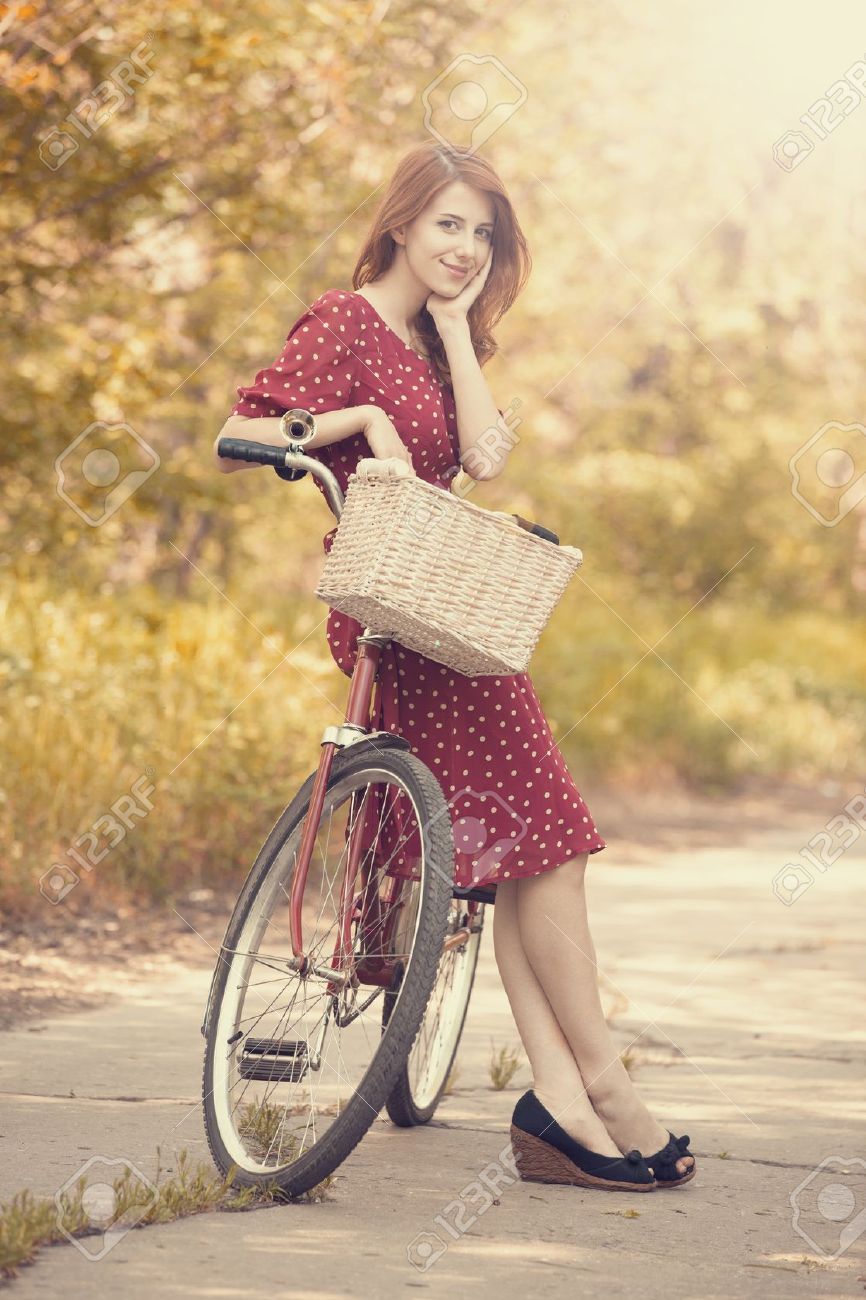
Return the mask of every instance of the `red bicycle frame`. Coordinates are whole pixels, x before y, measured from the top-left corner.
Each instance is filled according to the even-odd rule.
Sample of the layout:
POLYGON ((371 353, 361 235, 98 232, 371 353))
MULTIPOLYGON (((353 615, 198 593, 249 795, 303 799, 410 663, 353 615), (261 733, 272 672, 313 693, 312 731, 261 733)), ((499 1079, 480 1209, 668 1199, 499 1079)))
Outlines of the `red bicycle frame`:
MULTIPOLYGON (((338 933, 330 968, 336 978, 329 979, 328 991, 335 993, 351 978, 358 981, 390 987, 394 979, 396 963, 383 955, 391 950, 391 940, 400 912, 399 897, 404 881, 391 878, 387 897, 381 899, 378 889, 370 889, 372 864, 367 854, 362 866, 361 837, 350 824, 345 869, 341 883, 338 908, 338 933), (362 966, 350 964, 353 951, 351 928, 360 903, 361 909, 360 923, 366 952, 369 937, 376 934, 375 952, 382 955, 364 957, 362 966), (341 975, 348 968, 351 976, 341 975), (360 871, 360 890, 356 890, 360 871)), ((291 964, 303 974, 308 973, 311 962, 303 947, 302 904, 309 868, 335 752, 350 741, 343 733, 354 733, 351 739, 370 734, 370 714, 381 651, 389 639, 386 635, 375 635, 366 630, 358 639, 358 651, 352 676, 345 717, 342 727, 327 727, 303 829, 289 900, 289 927, 294 960, 291 964)))

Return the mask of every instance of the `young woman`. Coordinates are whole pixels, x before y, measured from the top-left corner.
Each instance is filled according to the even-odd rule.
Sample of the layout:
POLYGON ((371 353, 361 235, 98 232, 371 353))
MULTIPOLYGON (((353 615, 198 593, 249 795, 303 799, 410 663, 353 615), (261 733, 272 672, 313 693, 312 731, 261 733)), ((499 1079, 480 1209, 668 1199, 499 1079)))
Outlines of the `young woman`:
MULTIPOLYGON (((695 1171, 687 1137, 676 1139, 651 1116, 629 1079, 606 1025, 599 996, 595 952, 587 920, 583 877, 589 856, 606 847, 557 747, 528 675, 468 678, 393 642, 381 655, 376 728, 399 730, 438 777, 454 817, 456 885, 487 888, 494 897, 494 955, 533 1074, 533 1087, 518 1100, 513 1121, 522 1176, 641 1191, 688 1181, 695 1171)), ((359 457, 396 457, 427 481, 448 489, 461 465, 476 478, 496 476, 505 461, 473 447, 501 416, 480 369, 498 350, 490 331, 517 297, 529 274, 531 257, 505 189, 490 164, 471 151, 428 142, 408 152, 396 169, 353 272, 353 290, 328 289, 295 322, 277 359, 244 388, 218 437, 230 434, 282 446, 278 417, 293 406, 308 409, 317 417, 317 435, 304 449, 330 467, 344 492, 359 457)), ((331 652, 342 671, 351 676, 360 623, 331 609, 326 630, 331 652)), ((249 467, 244 463, 216 458, 224 473, 249 467)), ((336 528, 323 538, 328 551, 336 528)))

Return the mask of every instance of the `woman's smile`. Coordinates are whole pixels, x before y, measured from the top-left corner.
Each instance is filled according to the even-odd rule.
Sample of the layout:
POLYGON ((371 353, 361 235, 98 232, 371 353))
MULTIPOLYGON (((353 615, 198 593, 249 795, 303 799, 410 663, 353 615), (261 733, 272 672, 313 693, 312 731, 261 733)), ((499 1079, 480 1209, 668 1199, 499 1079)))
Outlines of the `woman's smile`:
POLYGON ((441 259, 442 265, 447 269, 454 278, 464 278, 468 272, 469 268, 456 266, 441 259))

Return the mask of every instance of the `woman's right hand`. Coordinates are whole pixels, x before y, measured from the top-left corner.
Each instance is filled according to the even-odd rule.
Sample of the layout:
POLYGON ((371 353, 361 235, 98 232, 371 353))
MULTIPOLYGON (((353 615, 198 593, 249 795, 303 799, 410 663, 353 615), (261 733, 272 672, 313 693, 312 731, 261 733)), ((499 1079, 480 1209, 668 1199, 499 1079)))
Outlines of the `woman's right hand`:
POLYGON ((397 458, 406 464, 415 473, 410 452, 401 439, 393 423, 384 410, 375 406, 371 406, 369 416, 363 432, 372 453, 375 459, 397 458))

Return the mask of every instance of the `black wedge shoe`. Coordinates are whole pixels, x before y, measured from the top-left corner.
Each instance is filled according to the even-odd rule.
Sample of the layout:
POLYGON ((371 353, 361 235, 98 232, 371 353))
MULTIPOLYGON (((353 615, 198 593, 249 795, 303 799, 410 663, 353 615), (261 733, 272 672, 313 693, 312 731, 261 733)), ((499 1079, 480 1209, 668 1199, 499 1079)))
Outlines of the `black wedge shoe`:
POLYGON ((582 1187, 643 1192, 652 1191, 657 1184, 640 1152, 636 1149, 621 1157, 612 1157, 593 1152, 568 1134, 556 1121, 531 1088, 516 1103, 511 1122, 511 1142, 518 1171, 523 1180, 574 1185, 582 1187))
POLYGON ((646 1164, 652 1168, 654 1177, 659 1187, 668 1188, 681 1185, 691 1180, 696 1172, 696 1159, 688 1148, 689 1136, 685 1135, 677 1138, 669 1129, 669 1142, 654 1155, 646 1157, 646 1164), (693 1162, 691 1166, 684 1174, 680 1174, 676 1169, 677 1160, 689 1155, 693 1162))

